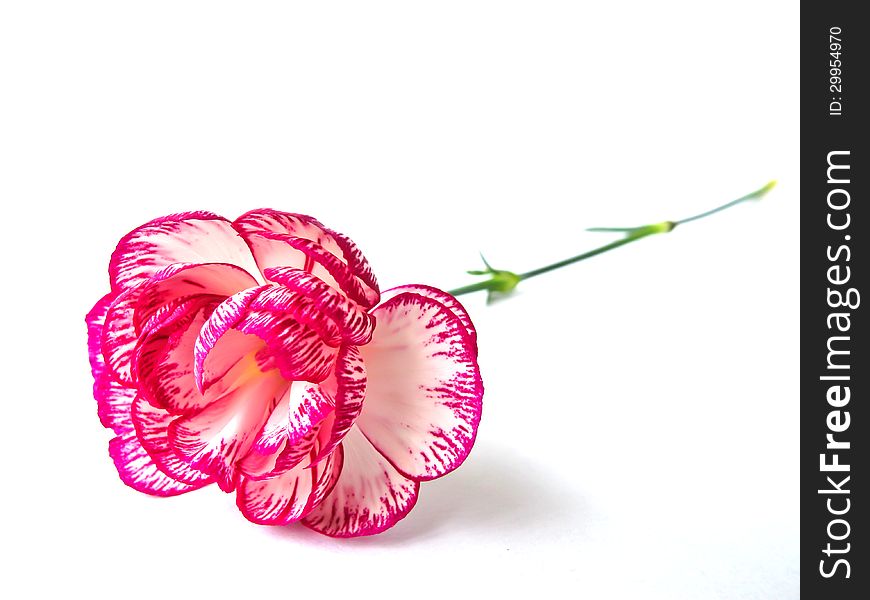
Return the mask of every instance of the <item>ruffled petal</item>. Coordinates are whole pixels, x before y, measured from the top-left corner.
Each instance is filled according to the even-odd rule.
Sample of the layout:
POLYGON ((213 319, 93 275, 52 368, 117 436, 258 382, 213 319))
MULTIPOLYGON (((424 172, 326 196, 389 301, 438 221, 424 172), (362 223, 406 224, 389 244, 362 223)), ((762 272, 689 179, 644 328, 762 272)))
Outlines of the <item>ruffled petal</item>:
POLYGON ((151 457, 142 446, 136 434, 135 429, 131 429, 111 440, 109 446, 109 452, 114 462, 120 477, 125 484, 139 491, 150 495, 161 496, 174 496, 197 489, 203 485, 190 485, 171 478, 158 468, 151 457))
POLYGON ((277 467, 277 462, 286 447, 286 439, 282 439, 270 452, 263 453, 255 445, 244 458, 238 461, 238 467, 241 473, 246 477, 252 479, 266 479, 275 476, 288 469, 281 469, 277 467))
POLYGON ((102 331, 105 323, 106 315, 115 297, 115 294, 110 293, 102 297, 86 315, 85 320, 87 326, 89 359, 93 376, 96 381, 104 372, 105 368, 105 363, 102 352, 102 331))
POLYGON ((438 302, 453 313, 462 323, 475 347, 475 354, 477 351, 477 335, 476 330, 467 311, 457 298, 450 294, 435 287, 419 284, 410 284, 399 286, 386 291, 381 296, 381 304, 403 293, 414 293, 429 298, 438 302))
POLYGON ((330 285, 345 292, 355 301, 368 308, 377 304, 379 296, 378 286, 368 262, 356 246, 347 238, 330 230, 311 217, 267 209, 258 209, 244 214, 235 221, 234 225, 248 242, 262 272, 271 267, 292 267, 310 272, 330 285))
POLYGON ((263 364, 274 364, 287 381, 305 381, 316 383, 324 380, 331 371, 339 349, 325 344, 318 333, 296 319, 295 315, 264 310, 251 310, 245 314, 236 326, 239 332, 260 337, 266 344, 266 350, 257 357, 263 364))
POLYGON ((227 219, 208 212, 189 212, 158 218, 133 230, 121 239, 110 260, 109 272, 113 291, 120 292, 146 280, 163 267, 175 263, 226 263, 236 265, 258 278, 259 271, 247 245, 227 219))
POLYGON ((194 374, 196 385, 201 392, 208 390, 211 386, 223 381, 227 372, 248 352, 263 346, 263 341, 255 336, 248 336, 232 329, 244 315, 254 298, 267 287, 263 286, 241 291, 229 297, 215 308, 209 318, 201 328, 195 344, 194 353, 194 374))
POLYGON ((136 289, 140 291, 135 295, 134 322, 137 332, 141 332, 152 318, 163 308, 193 297, 204 297, 222 300, 240 291, 257 286, 257 280, 246 271, 235 265, 223 263, 196 264, 188 263, 177 263, 163 268, 136 289))
POLYGON ((131 429, 130 418, 131 405, 136 393, 134 389, 123 386, 107 375, 101 375, 95 382, 93 391, 98 407, 98 416, 102 425, 119 435, 131 429))
POLYGON ((285 288, 310 300, 318 314, 325 314, 337 325, 343 342, 356 345, 369 343, 374 329, 374 320, 361 306, 318 278, 303 270, 292 268, 279 267, 266 269, 265 274, 269 280, 278 283, 285 288))
POLYGON ((98 416, 103 426, 112 429, 119 434, 129 430, 130 424, 130 408, 135 391, 122 385, 111 377, 106 367, 102 352, 102 332, 108 310, 114 300, 114 294, 110 293, 103 297, 86 316, 86 321, 88 329, 88 345, 91 368, 94 379, 93 390, 93 395, 97 403, 98 416))
POLYGON ((174 264, 161 269, 150 278, 123 292, 113 301, 108 310, 102 335, 102 352, 109 370, 116 380, 126 385, 133 385, 132 366, 133 354, 142 332, 146 327, 156 327, 161 325, 154 322, 166 312, 172 314, 178 303, 196 297, 212 300, 219 300, 257 283, 246 271, 232 265, 215 263, 211 264, 174 264))
POLYGON ((378 324, 371 343, 359 348, 365 363, 368 379, 366 398, 356 424, 373 445, 404 475, 419 481, 439 477, 460 466, 472 448, 480 419, 483 389, 474 347, 465 325, 439 302, 415 293, 403 293, 382 304, 374 311, 378 324))
POLYGON ((308 381, 317 384, 329 375, 338 349, 325 342, 324 336, 329 337, 331 320, 314 310, 312 301, 279 286, 263 286, 238 293, 219 305, 202 328, 196 344, 194 370, 197 384, 201 390, 206 390, 210 382, 222 377, 223 372, 212 364, 209 358, 215 351, 222 337, 233 331, 257 337, 265 343, 265 348, 257 357, 262 369, 277 368, 287 381, 308 381))
POLYGON ((293 444, 288 444, 277 456, 273 470, 265 475, 268 477, 275 476, 293 468, 305 459, 310 458, 309 453, 322 447, 327 432, 331 425, 333 417, 333 413, 328 413, 322 422, 305 434, 293 444))
POLYGON ((120 477, 125 484, 143 493, 159 496, 174 496, 197 489, 208 483, 207 481, 191 484, 177 480, 160 469, 152 457, 143 447, 133 422, 132 405, 135 399, 135 389, 118 387, 110 425, 118 435, 109 442, 109 453, 113 460, 120 477))
POLYGON ((300 269, 310 273, 335 289, 344 293, 354 301, 367 308, 371 307, 375 296, 364 287, 343 261, 311 240, 273 232, 256 232, 245 235, 263 273, 271 268, 288 267, 300 269))
POLYGON ((168 434, 168 428, 174 417, 168 411, 155 407, 140 396, 133 401, 131 416, 139 441, 159 469, 173 479, 196 488, 201 487, 212 482, 211 477, 192 468, 178 457, 169 445, 168 434))
POLYGON ((288 399, 286 418, 284 422, 286 429, 286 439, 288 445, 295 445, 317 425, 318 425, 333 408, 330 397, 324 393, 318 385, 302 381, 293 382, 287 395, 288 399))
POLYGON ((335 408, 329 427, 325 429, 329 434, 320 451, 313 461, 317 463, 334 450, 341 442, 353 425, 361 411, 366 394, 367 381, 365 365, 358 348, 351 346, 346 346, 341 349, 338 355, 334 371, 320 386, 322 390, 332 397, 335 408))
POLYGON ((278 456, 285 448, 298 448, 313 430, 317 429, 326 417, 333 409, 332 399, 321 390, 319 385, 296 381, 291 383, 288 389, 275 406, 258 436, 252 448, 252 453, 273 456, 270 467, 264 470, 265 461, 251 457, 250 473, 260 474, 273 470, 278 456))
POLYGON ((275 372, 263 373, 253 364, 246 367, 235 376, 235 387, 197 413, 176 418, 169 426, 168 433, 169 444, 178 456, 196 470, 212 475, 223 491, 232 491, 237 483, 237 461, 248 453, 272 410, 286 390, 287 382, 275 372))
POLYGON ((272 477, 264 479, 251 479, 244 476, 239 485, 237 495, 237 505, 245 517, 254 523, 268 525, 286 525, 301 519, 317 505, 336 483, 341 468, 342 454, 340 450, 329 455, 326 460, 312 467, 311 459, 319 449, 316 443, 308 452, 304 459, 292 468, 272 477))
POLYGON ((378 452, 360 432, 355 426, 344 439, 340 447, 343 452, 343 464, 335 486, 301 522, 318 532, 335 537, 350 537, 375 534, 392 527, 412 509, 417 499, 419 483, 404 477, 378 452))
POLYGON ((114 299, 108 309, 101 333, 101 348, 105 366, 106 374, 119 383, 129 386, 133 384, 131 373, 131 361, 138 337, 133 321, 134 308, 137 296, 137 288, 126 290, 114 299))
POLYGON ((203 407, 205 400, 196 385, 193 369, 195 343, 201 328, 212 312, 217 302, 206 297, 196 297, 182 303, 157 326, 146 327, 141 336, 134 353, 133 374, 140 391, 153 406, 165 408, 173 414, 185 414, 203 407))

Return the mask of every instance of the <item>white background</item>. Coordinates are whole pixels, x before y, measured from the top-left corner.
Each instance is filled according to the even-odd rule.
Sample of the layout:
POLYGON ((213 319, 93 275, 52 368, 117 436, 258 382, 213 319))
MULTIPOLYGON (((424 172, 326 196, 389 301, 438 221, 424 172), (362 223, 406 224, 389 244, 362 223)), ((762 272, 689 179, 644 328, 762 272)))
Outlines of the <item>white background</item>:
POLYGON ((460 2, 236 3, 6 2, 0 10, 0 191, 3 205, 3 478, 1 595, 177 598, 512 597, 789 599, 798 597, 798 224, 798 12, 792 2, 460 2), (424 486, 416 509, 394 529, 373 538, 337 541, 297 527, 279 531, 249 524, 234 508, 233 498, 211 488, 173 499, 148 498, 125 487, 115 473, 91 396, 83 316, 107 288, 107 260, 121 234, 154 217, 191 208, 233 216, 262 205, 311 214, 356 240, 372 262, 383 287, 420 281, 448 288, 468 283, 482 249, 494 266, 521 271, 578 253, 610 239, 585 227, 641 224, 687 216, 752 191, 774 177, 781 183, 766 199, 525 283, 515 297, 487 307, 481 295, 464 297, 480 334, 480 360, 487 390, 477 446, 462 469, 424 486))

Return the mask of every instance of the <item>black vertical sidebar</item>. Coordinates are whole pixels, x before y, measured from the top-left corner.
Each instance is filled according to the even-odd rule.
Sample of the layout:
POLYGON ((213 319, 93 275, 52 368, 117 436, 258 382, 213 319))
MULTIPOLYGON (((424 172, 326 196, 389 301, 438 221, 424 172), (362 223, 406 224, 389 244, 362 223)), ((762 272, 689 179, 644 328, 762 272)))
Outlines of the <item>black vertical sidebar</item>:
POLYGON ((865 286, 870 268, 867 251, 870 232, 868 140, 867 113, 870 109, 866 80, 870 74, 867 49, 870 38, 870 21, 857 15, 861 2, 802 2, 800 51, 801 71, 801 257, 801 593, 806 599, 870 599, 870 534, 867 530, 870 498, 870 471, 867 467, 867 447, 870 443, 870 410, 870 329, 867 315, 870 292, 865 286))

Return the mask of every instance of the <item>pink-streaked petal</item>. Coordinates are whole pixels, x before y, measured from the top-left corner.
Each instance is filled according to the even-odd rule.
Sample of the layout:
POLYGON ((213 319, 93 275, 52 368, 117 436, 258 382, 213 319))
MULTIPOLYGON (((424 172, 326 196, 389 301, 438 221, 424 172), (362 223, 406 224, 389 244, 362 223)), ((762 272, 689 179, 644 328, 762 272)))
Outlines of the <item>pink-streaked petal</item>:
POLYGON ((138 336, 133 322, 134 308, 137 297, 137 287, 125 291, 116 297, 108 308, 101 334, 101 350, 107 374, 120 383, 129 386, 133 384, 131 374, 131 358, 137 342, 138 336))
POLYGON ((265 525, 287 525, 299 520, 314 508, 322 499, 337 480, 337 475, 340 471, 342 454, 339 450, 317 465, 310 467, 310 459, 317 449, 312 448, 305 460, 300 462, 294 467, 274 477, 260 480, 243 477, 238 488, 237 497, 237 505, 245 517, 255 523, 265 525))
POLYGON ((269 280, 280 284, 285 288, 310 300, 318 313, 327 315, 338 327, 343 342, 356 345, 369 343, 374 329, 374 320, 361 306, 308 272, 294 268, 279 267, 266 269, 265 274, 269 280))
POLYGON ((134 322, 137 333, 141 332, 152 317, 166 306, 193 297, 207 297, 222 300, 240 291, 257 286, 257 280, 246 271, 235 265, 220 263, 199 264, 177 263, 161 269, 139 287, 134 308, 134 322))
POLYGON ((256 440, 253 447, 254 452, 264 455, 271 455, 281 451, 286 445, 289 438, 288 433, 288 426, 290 418, 290 401, 293 382, 287 390, 281 397, 272 411, 256 440))
POLYGON ((414 293, 435 300, 451 311, 462 323, 475 346, 475 353, 477 346, 477 335, 476 330, 467 311, 457 298, 450 294, 435 287, 419 284, 410 284, 392 288, 382 293, 381 298, 381 304, 403 293, 414 293))
POLYGON ((161 268, 174 263, 226 263, 236 265, 258 278, 258 269, 248 246, 228 220, 208 212, 190 212, 159 218, 133 230, 121 239, 110 260, 109 272, 113 291, 118 292, 128 289, 148 279, 161 268))
POLYGON ((367 260, 361 251, 350 238, 340 233, 330 230, 331 235, 337 246, 341 248, 344 259, 351 271, 365 284, 366 289, 366 296, 371 306, 376 305, 379 301, 379 286, 375 276, 367 260))
POLYGON ((333 373, 320 386, 328 395, 332 397, 335 405, 334 417, 328 430, 328 437, 313 463, 317 463, 334 450, 341 442, 353 425, 361 411, 366 394, 367 380, 365 365, 358 348, 353 346, 345 346, 340 350, 333 373))
POLYGON ((111 440, 109 444, 109 452, 114 462, 120 477, 125 484, 140 492, 156 496, 174 496, 198 489, 202 485, 190 485, 173 479, 160 470, 138 440, 135 430, 132 428, 111 440))
POLYGON ((378 452, 355 426, 344 439, 340 447, 343 452, 343 464, 337 481, 326 496, 301 522, 320 533, 335 537, 350 537, 376 534, 392 527, 412 509, 417 499, 419 483, 404 477, 378 452))
POLYGON ((299 464, 303 460, 310 458, 312 450, 315 452, 321 448, 325 440, 326 432, 332 425, 332 421, 334 414, 330 412, 322 422, 307 432, 293 444, 287 444, 277 457, 273 471, 268 475, 272 476, 277 475, 293 468, 299 464))
POLYGON ((233 490, 237 481, 236 461, 245 456, 253 445, 255 438, 280 398, 286 390, 287 382, 278 376, 276 372, 266 373, 245 369, 249 379, 236 378, 237 385, 223 396, 195 414, 176 418, 169 426, 168 435, 170 445, 177 455, 195 469, 213 476, 221 489, 228 492, 233 490))
POLYGON ((109 370, 116 380, 126 385, 133 385, 132 362, 134 349, 145 326, 153 327, 154 320, 162 315, 167 306, 174 310, 178 302, 194 297, 219 300, 257 283, 245 270, 233 265, 215 263, 211 264, 175 264, 162 268, 149 279, 121 293, 111 304, 106 315, 102 336, 102 352, 109 370))
POLYGON ((288 418, 286 422, 287 430, 287 444, 292 445, 298 444, 303 437, 322 421, 333 408, 331 398, 322 391, 318 385, 302 381, 294 381, 291 386, 289 393, 288 418))
POLYGON ((262 273, 271 268, 288 267, 305 270, 334 288, 341 291, 354 301, 367 308, 371 307, 374 296, 350 270, 342 260, 326 250, 314 241, 289 235, 269 232, 254 232, 245 236, 256 258, 262 273))
POLYGON ((133 371, 134 378, 138 383, 138 389, 152 405, 164 408, 174 414, 186 414, 203 407, 205 402, 195 383, 193 370, 195 342, 201 328, 212 312, 217 302, 206 297, 198 296, 179 304, 162 322, 162 326, 145 327, 134 352, 133 371))
POLYGON ((373 445, 403 474, 418 481, 433 479, 451 471, 462 463, 472 448, 481 416, 483 388, 473 343, 461 321, 438 301, 413 293, 402 293, 374 310, 378 324, 371 343, 359 348, 365 363, 368 379, 366 398, 356 424, 373 445))
POLYGON ((85 317, 88 335, 88 346, 89 358, 93 376, 96 380, 105 371, 105 362, 102 353, 102 331, 105 323, 106 315, 115 297, 115 293, 108 293, 98 301, 85 317))
POLYGON ((230 364, 234 345, 219 344, 220 339, 233 331, 257 337, 265 343, 265 349, 257 355, 264 371, 275 366, 288 381, 301 380, 316 383, 328 377, 338 349, 325 341, 324 336, 333 337, 336 333, 335 325, 325 314, 319 313, 311 300, 280 286, 271 285, 248 289, 234 295, 218 306, 202 328, 196 343, 194 371, 197 384, 201 390, 207 390, 210 381, 223 377, 223 371, 214 365, 210 355, 217 354, 223 357, 218 361, 222 365, 230 364))
POLYGON ((306 215, 285 212, 266 208, 250 210, 239 217, 234 221, 233 226, 243 234, 249 234, 263 232, 280 233, 314 241, 338 257, 344 259, 341 249, 335 244, 332 236, 327 232, 327 228, 314 218, 306 215))
POLYGON ((264 289, 251 301, 249 311, 266 311, 276 315, 283 314, 290 315, 295 320, 316 332, 320 339, 328 345, 336 347, 341 344, 341 331, 335 321, 322 311, 313 300, 293 290, 281 285, 275 285, 264 289))
MULTIPOLYGON (((341 444, 330 453, 326 459, 316 463, 312 461, 309 469, 315 471, 314 481, 315 485, 309 498, 308 506, 305 512, 306 515, 312 511, 331 493, 338 481, 343 467, 344 455, 344 450, 341 444)), ((316 452, 315 448, 312 453, 316 452)))
POLYGON ((256 347, 264 345, 261 339, 235 331, 232 328, 239 322, 256 296, 268 286, 262 286, 241 291, 229 297, 217 306, 202 328, 195 343, 194 356, 194 377, 199 390, 204 391, 214 384, 221 381, 228 370, 238 362, 239 358, 256 347), (248 338, 247 344, 243 338, 248 338))
POLYGON ((284 471, 277 468, 277 461, 285 449, 286 445, 286 438, 284 438, 268 452, 262 452, 260 447, 253 447, 243 459, 239 460, 237 464, 240 471, 246 478, 253 479, 264 479, 272 477, 284 471))
POLYGON ((253 450, 258 453, 267 455, 279 452, 286 447, 297 447, 308 434, 320 424, 333 409, 332 399, 320 389, 318 385, 300 381, 292 382, 271 413, 253 445, 253 450))
POLYGON ((168 428, 174 417, 167 411, 153 406, 141 397, 137 397, 133 402, 131 416, 139 441, 159 469, 171 478, 185 484, 196 487, 201 487, 212 482, 211 477, 192 468, 178 457, 169 445, 168 436, 168 428))
POLYGON ((130 409, 136 391, 121 384, 112 378, 106 367, 102 352, 102 331, 105 321, 106 314, 114 298, 114 294, 106 294, 93 308, 86 317, 86 321, 88 329, 88 343, 89 355, 94 382, 93 387, 93 395, 97 403, 98 416, 104 427, 109 428, 120 434, 130 429, 130 409))
POLYGON ((266 349, 258 354, 258 362, 264 365, 274 365, 287 381, 305 381, 316 383, 324 380, 330 373, 339 349, 325 344, 317 332, 299 321, 292 315, 265 310, 249 310, 236 325, 238 331, 261 338, 266 344, 266 349))
POLYGON ((280 444, 270 454, 261 454, 262 448, 254 446, 247 456, 239 462, 240 468, 246 477, 256 480, 267 479, 276 477, 295 467, 305 460, 312 466, 317 463, 311 457, 316 457, 328 440, 334 417, 334 413, 330 411, 321 422, 316 424, 291 444, 286 436, 280 444))
POLYGON ((111 429, 117 434, 124 433, 132 427, 130 419, 131 404, 136 394, 136 390, 124 386, 105 374, 96 379, 93 390, 97 405, 98 416, 102 425, 107 428, 111 429))
POLYGON ((330 272, 325 278, 322 269, 318 269, 318 264, 328 260, 324 252, 332 255, 347 267, 347 271, 356 281, 352 294, 361 293, 360 303, 369 308, 377 304, 379 296, 378 284, 368 263, 362 253, 350 239, 325 227, 321 223, 309 216, 266 209, 257 209, 244 214, 235 221, 234 225, 250 243, 262 271, 269 267, 294 267, 308 271, 332 284, 328 279, 341 280, 347 276, 330 272), (301 247, 273 242, 286 242, 291 238, 310 241, 314 245, 301 247), (322 251, 312 253, 307 249, 315 247, 322 251), (255 234, 262 234, 261 238, 255 238, 255 234))

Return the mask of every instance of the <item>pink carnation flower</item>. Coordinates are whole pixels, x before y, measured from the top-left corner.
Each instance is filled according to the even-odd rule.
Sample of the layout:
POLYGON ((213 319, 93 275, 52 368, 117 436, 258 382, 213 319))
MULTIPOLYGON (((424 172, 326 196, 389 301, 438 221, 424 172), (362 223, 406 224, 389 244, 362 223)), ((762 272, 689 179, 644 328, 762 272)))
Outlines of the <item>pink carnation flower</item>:
POLYGON ((453 296, 428 286, 408 285, 381 294, 367 260, 348 238, 328 229, 310 217, 263 209, 247 213, 233 222, 203 211, 159 218, 132 231, 120 241, 109 263, 111 290, 87 315, 89 351, 101 424, 116 432, 108 447, 122 481, 138 491, 159 496, 178 495, 215 482, 225 493, 235 491, 239 509, 251 522, 282 526, 297 521, 319 532, 340 537, 374 534, 392 526, 414 507, 421 482, 442 476, 462 464, 474 442, 480 417, 483 389, 477 363, 476 332, 465 310, 453 296))

